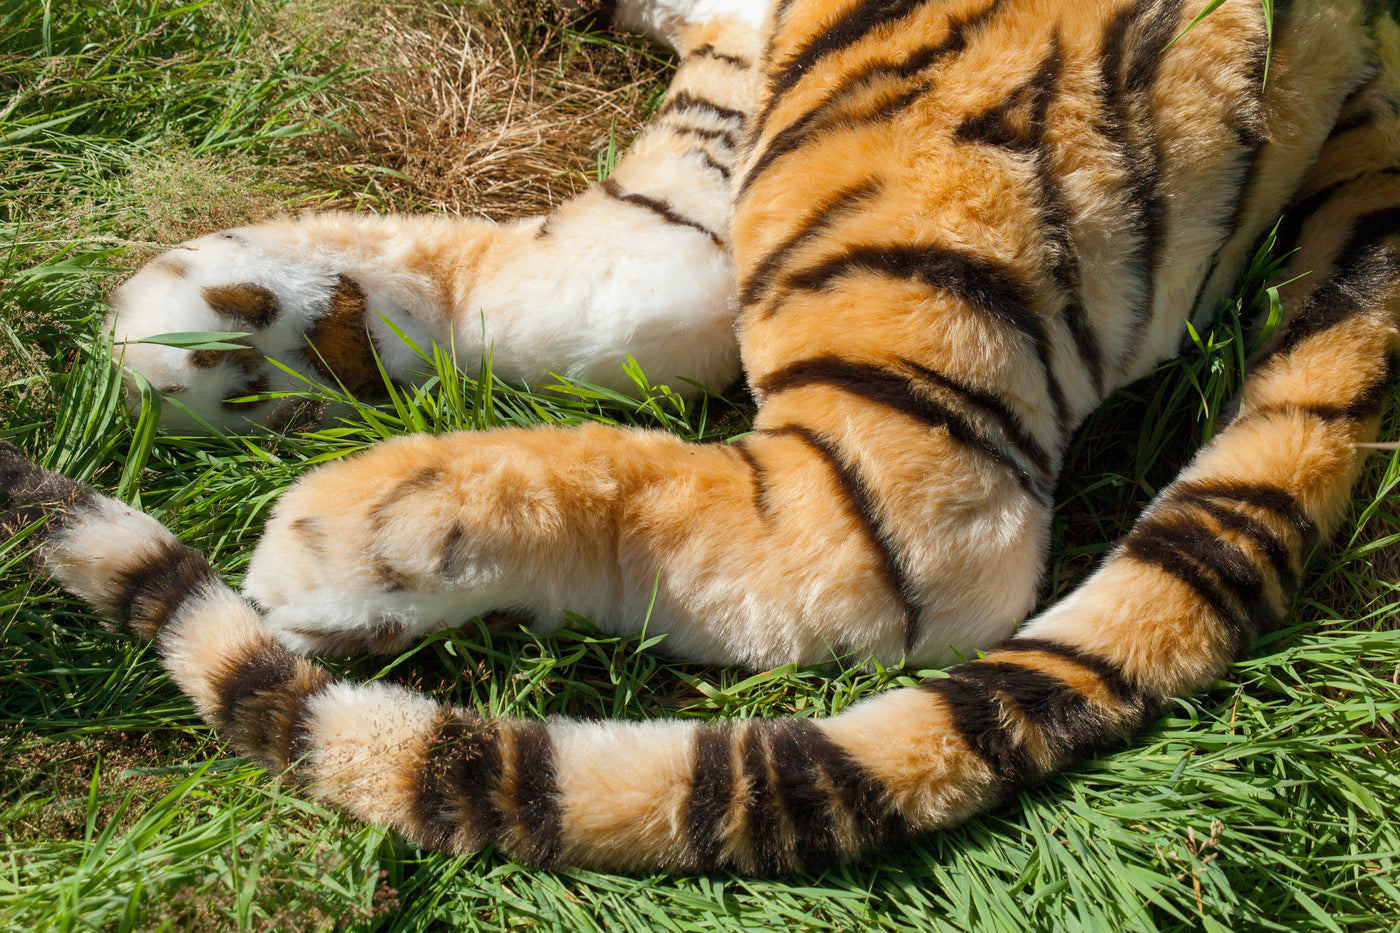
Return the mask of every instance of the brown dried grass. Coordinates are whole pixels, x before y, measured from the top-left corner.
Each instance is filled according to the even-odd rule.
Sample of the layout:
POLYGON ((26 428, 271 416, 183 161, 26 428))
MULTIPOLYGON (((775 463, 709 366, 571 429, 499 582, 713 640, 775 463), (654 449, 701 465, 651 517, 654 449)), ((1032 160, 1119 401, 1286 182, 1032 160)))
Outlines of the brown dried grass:
POLYGON ((637 39, 584 33, 569 27, 570 13, 540 0, 503 0, 487 5, 458 5, 442 0, 426 4, 368 4, 358 0, 302 0, 278 14, 286 29, 313 31, 336 47, 332 57, 358 72, 342 90, 344 110, 335 117, 346 132, 318 134, 303 140, 297 186, 311 193, 317 207, 444 211, 500 219, 543 212, 596 180, 597 154, 606 149, 611 136, 620 150, 637 134, 670 69, 660 51, 637 39))

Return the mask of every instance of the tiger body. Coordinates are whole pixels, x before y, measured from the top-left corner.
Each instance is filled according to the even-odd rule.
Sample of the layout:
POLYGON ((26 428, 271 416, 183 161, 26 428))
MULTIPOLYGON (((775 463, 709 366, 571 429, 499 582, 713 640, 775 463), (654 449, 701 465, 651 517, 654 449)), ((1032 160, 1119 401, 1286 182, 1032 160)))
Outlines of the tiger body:
POLYGON ((1400 277, 1396 27, 1358 3, 1296 0, 1267 23, 1258 4, 1228 2, 1188 29, 1197 10, 1172 0, 1079 4, 1053 0, 784 0, 771 13, 763 55, 764 89, 746 121, 750 145, 734 187, 732 239, 742 366, 759 404, 753 432, 733 444, 689 445, 664 434, 597 427, 404 437, 312 472, 281 499, 244 581, 256 611, 152 520, 0 450, 0 490, 14 529, 48 515, 38 561, 72 590, 156 646, 175 681, 234 745, 305 783, 311 793, 431 848, 462 852, 492 844, 535 864, 773 873, 818 867, 960 820, 1148 725, 1165 700, 1204 689, 1286 610, 1307 556, 1337 525, 1395 373, 1400 277), (398 647, 416 635, 500 607, 526 612, 546 629, 572 608, 608 629, 665 633, 664 650, 702 661, 758 666, 845 658, 929 662, 974 657, 920 687, 891 690, 827 720, 615 723, 486 719, 389 686, 339 683, 301 652, 398 647), (1260 237, 1291 203, 1293 254, 1280 328, 1256 359, 1232 418, 1085 583, 1004 640, 1032 607, 1045 556, 1051 499, 1070 433, 1108 394, 1175 353, 1187 320, 1208 320, 1260 237))

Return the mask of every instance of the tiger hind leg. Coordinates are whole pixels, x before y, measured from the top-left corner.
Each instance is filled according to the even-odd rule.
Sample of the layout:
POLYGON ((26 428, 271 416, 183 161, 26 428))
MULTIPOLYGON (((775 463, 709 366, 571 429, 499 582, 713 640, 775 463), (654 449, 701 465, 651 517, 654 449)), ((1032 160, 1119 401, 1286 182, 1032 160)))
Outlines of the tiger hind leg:
MULTIPOLYGON (((391 379, 411 383, 427 366, 398 333, 420 346, 450 348, 469 372, 490 351, 495 374, 512 381, 541 382, 556 374, 631 393, 638 390, 621 365, 632 355, 651 379, 692 395, 694 384, 721 389, 739 374, 733 330, 733 269, 729 251, 730 179, 756 92, 760 4, 731 1, 624 0, 615 10, 619 23, 669 44, 682 59, 659 113, 604 182, 559 206, 551 215, 503 223, 449 217, 323 213, 224 231, 185 243, 152 260, 112 294, 111 326, 119 359, 166 397, 161 419, 170 427, 237 431, 282 425, 299 402, 268 396, 305 388, 301 380, 269 361, 274 359, 316 381, 367 399, 384 390, 380 364, 391 379), (248 332, 242 349, 189 349, 138 341, 169 332, 248 332)), ((128 399, 139 400, 135 380, 128 381, 128 399)))

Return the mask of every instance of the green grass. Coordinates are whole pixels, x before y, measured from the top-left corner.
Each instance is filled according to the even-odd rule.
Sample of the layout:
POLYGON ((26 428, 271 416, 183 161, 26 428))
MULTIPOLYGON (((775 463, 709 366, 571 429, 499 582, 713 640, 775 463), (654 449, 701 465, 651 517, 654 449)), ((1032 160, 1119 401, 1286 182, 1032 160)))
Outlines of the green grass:
MULTIPOLYGON (((830 873, 763 882, 737 877, 620 876, 528 870, 491 851, 464 859, 421 853, 379 828, 357 825, 301 798, 219 745, 142 644, 103 630, 83 607, 22 568, 23 542, 0 544, 0 929, 702 930, 1389 930, 1400 915, 1400 711, 1397 558, 1396 456, 1376 454, 1338 544, 1319 553, 1287 627, 1203 697, 1173 705, 1144 737, 964 826, 830 873)), ((354 76, 314 43, 274 43, 260 33, 273 6, 70 0, 6 4, 0 18, 0 268, 0 433, 50 464, 152 511, 236 581, 271 502, 307 467, 398 432, 592 420, 654 425, 700 440, 742 434, 751 410, 739 396, 683 406, 660 390, 641 405, 575 388, 551 394, 456 378, 441 360, 439 382, 333 429, 288 440, 154 437, 119 407, 101 326, 103 292, 156 244, 285 204, 317 202, 305 179, 306 144, 354 109, 342 91, 354 76)), ((501 714, 639 718, 825 714, 919 673, 782 669, 754 674, 677 664, 641 650, 643 639, 602 637, 581 623, 552 638, 473 627, 431 637, 400 658, 340 663, 347 676, 389 678, 501 714)), ((1124 392, 1082 430, 1061 489, 1047 601, 1074 584, 1210 430, 1237 382, 1248 338, 1229 314, 1180 361, 1124 392)), ((525 18, 513 42, 542 41, 525 18)))

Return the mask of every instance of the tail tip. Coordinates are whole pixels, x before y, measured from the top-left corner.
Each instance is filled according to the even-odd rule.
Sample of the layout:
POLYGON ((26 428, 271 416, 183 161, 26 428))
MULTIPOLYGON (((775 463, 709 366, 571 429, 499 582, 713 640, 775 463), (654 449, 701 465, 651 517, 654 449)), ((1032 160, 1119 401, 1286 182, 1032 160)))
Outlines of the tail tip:
POLYGON ((79 483, 44 469, 34 463, 13 443, 0 438, 0 537, 11 536, 56 510, 75 506, 92 496, 92 490, 79 483))

